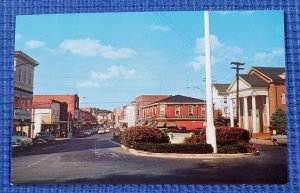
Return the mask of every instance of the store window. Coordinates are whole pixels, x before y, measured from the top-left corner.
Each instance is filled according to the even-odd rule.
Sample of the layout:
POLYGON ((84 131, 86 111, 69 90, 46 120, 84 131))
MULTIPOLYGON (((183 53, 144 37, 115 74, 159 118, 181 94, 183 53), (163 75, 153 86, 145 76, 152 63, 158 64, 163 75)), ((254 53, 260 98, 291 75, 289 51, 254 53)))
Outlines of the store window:
POLYGON ((176 116, 180 116, 180 107, 181 106, 177 105, 175 107, 175 114, 176 116))
POLYGON ((193 116, 193 106, 192 105, 188 105, 188 114, 189 116, 193 116))

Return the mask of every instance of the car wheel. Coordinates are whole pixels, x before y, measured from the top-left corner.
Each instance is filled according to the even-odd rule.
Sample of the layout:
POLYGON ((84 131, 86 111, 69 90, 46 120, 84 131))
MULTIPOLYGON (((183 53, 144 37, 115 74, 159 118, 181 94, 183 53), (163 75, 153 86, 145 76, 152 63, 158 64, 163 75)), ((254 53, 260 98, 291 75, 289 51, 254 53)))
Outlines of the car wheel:
POLYGON ((273 141, 272 141, 274 145, 280 145, 277 143, 277 139, 273 139, 273 141))

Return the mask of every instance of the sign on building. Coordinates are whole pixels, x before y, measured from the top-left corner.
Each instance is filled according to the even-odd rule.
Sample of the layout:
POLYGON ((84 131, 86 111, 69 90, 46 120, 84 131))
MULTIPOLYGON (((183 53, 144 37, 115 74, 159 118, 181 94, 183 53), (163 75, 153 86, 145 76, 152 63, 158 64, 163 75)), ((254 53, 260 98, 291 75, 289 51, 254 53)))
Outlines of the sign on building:
POLYGON ((31 119, 31 115, 30 111, 22 109, 15 109, 14 112, 14 119, 18 119, 23 121, 27 119, 31 119))

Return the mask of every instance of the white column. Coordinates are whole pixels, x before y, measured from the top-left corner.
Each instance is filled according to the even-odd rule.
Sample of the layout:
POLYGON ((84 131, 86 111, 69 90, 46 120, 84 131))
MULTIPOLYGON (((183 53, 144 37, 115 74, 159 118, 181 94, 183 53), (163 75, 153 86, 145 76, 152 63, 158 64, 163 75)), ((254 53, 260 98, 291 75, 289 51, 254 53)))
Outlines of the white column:
POLYGON ((247 97, 244 97, 244 109, 243 107, 244 111, 244 115, 243 113, 244 119, 243 118, 244 125, 244 129, 248 130, 249 129, 248 126, 249 125, 248 122, 248 106, 247 97))
POLYGON ((256 121, 257 123, 256 116, 256 98, 253 94, 252 96, 252 125, 253 133, 259 133, 257 132, 256 121))
POLYGON ((211 64, 210 43, 209 22, 209 16, 208 11, 204 11, 204 17, 205 37, 205 54, 206 74, 206 96, 207 116, 206 139, 207 144, 211 144, 213 148, 213 152, 217 154, 216 134, 216 130, 214 126, 213 115, 213 110, 212 91, 211 70, 211 64))
POLYGON ((229 102, 230 108, 230 126, 233 127, 234 127, 234 119, 233 104, 233 100, 231 97, 229 102))
POLYGON ((269 128, 270 120, 270 112, 269 101, 269 97, 270 96, 266 95, 266 111, 267 121, 267 125, 269 128))

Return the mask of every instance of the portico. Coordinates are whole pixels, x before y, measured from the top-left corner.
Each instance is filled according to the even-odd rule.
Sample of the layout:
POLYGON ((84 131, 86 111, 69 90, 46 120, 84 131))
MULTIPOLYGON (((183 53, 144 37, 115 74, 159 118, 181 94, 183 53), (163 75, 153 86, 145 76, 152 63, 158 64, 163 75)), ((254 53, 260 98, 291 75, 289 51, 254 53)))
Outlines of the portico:
MULTIPOLYGON (((238 126, 247 130, 254 133, 264 133, 269 132, 268 130, 270 113, 269 112, 269 99, 268 84, 254 76, 248 75, 241 75, 239 78, 239 115, 238 126)), ((227 91, 229 93, 230 119, 230 123, 231 127, 235 126, 233 122, 234 120, 237 101, 236 103, 236 78, 229 87, 227 91)))

